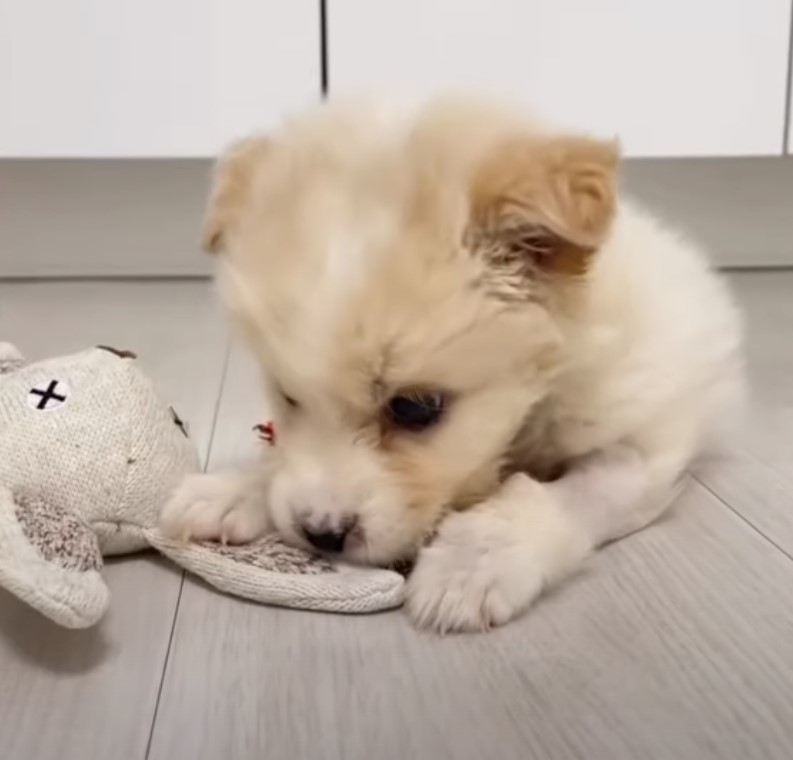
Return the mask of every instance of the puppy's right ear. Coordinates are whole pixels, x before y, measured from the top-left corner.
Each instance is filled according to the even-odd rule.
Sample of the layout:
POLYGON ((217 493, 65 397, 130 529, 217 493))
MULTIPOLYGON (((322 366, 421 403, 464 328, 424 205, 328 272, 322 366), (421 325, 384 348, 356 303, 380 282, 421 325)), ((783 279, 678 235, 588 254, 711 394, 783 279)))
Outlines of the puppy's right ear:
POLYGON ((475 229, 489 240, 490 255, 497 264, 531 275, 536 273, 578 275, 585 273, 595 252, 606 239, 615 211, 619 149, 615 142, 575 136, 529 137, 517 136, 496 147, 475 173, 471 195, 472 215, 475 229))
POLYGON ((262 137, 252 137, 234 143, 218 160, 215 170, 209 202, 205 217, 202 235, 202 248, 214 254, 224 249, 226 233, 236 222, 249 191, 255 170, 270 150, 270 140, 262 137))

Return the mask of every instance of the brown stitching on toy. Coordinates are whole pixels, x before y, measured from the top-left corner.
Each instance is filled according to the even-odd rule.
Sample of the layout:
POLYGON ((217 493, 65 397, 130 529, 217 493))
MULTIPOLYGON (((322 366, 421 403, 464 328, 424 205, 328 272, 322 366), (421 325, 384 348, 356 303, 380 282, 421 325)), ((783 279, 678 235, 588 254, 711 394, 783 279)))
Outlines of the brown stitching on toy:
POLYGON ((46 561, 57 563, 61 568, 82 572, 101 569, 102 559, 96 536, 87 526, 69 510, 41 498, 25 494, 15 494, 15 513, 24 534, 46 561))
POLYGON ((211 549, 214 553, 237 562, 270 571, 280 573, 313 575, 331 572, 335 572, 335 566, 323 557, 286 545, 280 538, 273 534, 264 536, 249 544, 234 546, 225 546, 212 542, 202 542, 202 546, 211 549))
POLYGON ((107 351, 121 358, 126 359, 133 359, 133 360, 137 358, 137 354, 131 351, 122 349, 117 349, 113 347, 105 345, 99 345, 95 348, 102 350, 107 351))
POLYGON ((189 439, 189 432, 188 427, 178 415, 173 407, 169 407, 170 414, 174 423, 180 430, 185 437, 189 439))
POLYGON ((106 529, 112 529, 118 531, 124 528, 132 527, 140 530, 141 526, 138 522, 123 520, 93 520, 92 525, 97 529, 101 528, 106 529))

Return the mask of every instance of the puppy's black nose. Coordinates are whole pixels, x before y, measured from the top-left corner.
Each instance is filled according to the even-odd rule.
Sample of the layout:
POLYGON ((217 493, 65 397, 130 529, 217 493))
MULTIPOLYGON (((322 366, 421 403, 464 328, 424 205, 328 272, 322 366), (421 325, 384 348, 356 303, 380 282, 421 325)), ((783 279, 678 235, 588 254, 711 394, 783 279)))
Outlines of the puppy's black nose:
POLYGON ((340 528, 334 531, 322 529, 317 531, 304 527, 303 532, 306 539, 316 548, 321 551, 338 553, 343 551, 346 538, 352 526, 340 528))

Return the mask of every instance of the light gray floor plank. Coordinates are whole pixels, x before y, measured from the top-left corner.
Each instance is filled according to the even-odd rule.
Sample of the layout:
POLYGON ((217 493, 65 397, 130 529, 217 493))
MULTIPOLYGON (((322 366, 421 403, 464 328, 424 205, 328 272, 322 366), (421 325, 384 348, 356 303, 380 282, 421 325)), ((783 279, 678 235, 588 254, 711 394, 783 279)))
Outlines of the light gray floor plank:
MULTIPOLYGON (((149 556, 116 559, 104 570, 112 595, 111 611, 97 628, 87 631, 67 631, 47 622, 6 593, 0 593, 0 757, 4 760, 111 760, 144 760, 182 576, 165 562, 149 556)), ((135 350, 162 392, 191 424, 191 431, 203 452, 208 446, 225 354, 225 333, 213 307, 209 283, 90 283, 0 284, 0 339, 12 340, 32 359, 61 354, 102 343, 135 350)))
POLYGON ((217 422, 214 432, 208 469, 219 470, 236 467, 253 460, 262 444, 253 430, 254 425, 268 421, 270 411, 261 391, 259 370, 248 352, 236 344, 230 352, 224 386, 217 413, 217 422))
POLYGON ((743 429, 728 444, 725 458, 709 466, 700 476, 701 481, 756 528, 793 557, 793 337, 793 272, 756 272, 733 275, 731 279, 746 316, 748 361, 750 382, 750 408, 743 429))
MULTIPOLYGON (((633 760, 789 758, 793 739, 793 612, 787 602, 793 581, 793 563, 702 487, 693 483, 670 519, 603 552, 582 573, 515 624, 487 635, 440 638, 414 632, 400 612, 364 617, 345 617, 265 608, 222 596, 195 581, 186 582, 152 742, 151 760, 236 758, 418 759, 529 758, 633 760)), ((229 368, 213 451, 213 463, 227 462, 251 450, 250 424, 258 418, 255 377, 248 361, 235 356, 229 368)))

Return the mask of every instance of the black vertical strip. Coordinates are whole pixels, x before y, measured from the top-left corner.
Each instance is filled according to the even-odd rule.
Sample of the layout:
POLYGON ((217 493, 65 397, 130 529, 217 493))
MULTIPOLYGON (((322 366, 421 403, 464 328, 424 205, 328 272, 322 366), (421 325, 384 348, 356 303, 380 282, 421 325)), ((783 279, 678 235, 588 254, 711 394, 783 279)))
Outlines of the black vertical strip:
POLYGON ((793 97, 793 2, 791 2, 790 29, 788 40, 788 65, 786 81, 784 124, 784 130, 782 148, 783 155, 789 155, 793 146, 793 142, 789 139, 791 123, 791 100, 793 97))
POLYGON ((319 0, 320 22, 320 64, 321 86, 321 94, 323 98, 327 97, 329 84, 328 53, 327 22, 327 0, 319 0))

